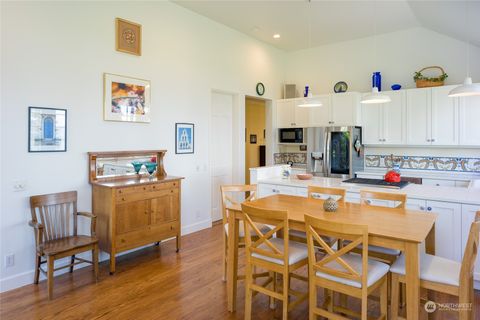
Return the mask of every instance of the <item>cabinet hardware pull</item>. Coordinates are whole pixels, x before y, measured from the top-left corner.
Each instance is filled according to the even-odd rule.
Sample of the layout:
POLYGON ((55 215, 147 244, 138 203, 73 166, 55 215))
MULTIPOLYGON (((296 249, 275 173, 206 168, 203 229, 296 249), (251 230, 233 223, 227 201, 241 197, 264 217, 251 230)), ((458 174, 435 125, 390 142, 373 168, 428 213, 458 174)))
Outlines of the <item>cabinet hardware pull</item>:
POLYGON ((423 210, 421 211, 425 210, 425 207, 423 206, 418 207, 421 209, 419 210, 423 210))
POLYGON ((365 201, 369 204, 371 204, 371 200, 367 200, 365 201))
POLYGON ((430 211, 433 209, 430 207, 428 207, 427 210, 430 211))
POLYGON ((431 139, 431 142, 435 142, 435 139, 431 139))

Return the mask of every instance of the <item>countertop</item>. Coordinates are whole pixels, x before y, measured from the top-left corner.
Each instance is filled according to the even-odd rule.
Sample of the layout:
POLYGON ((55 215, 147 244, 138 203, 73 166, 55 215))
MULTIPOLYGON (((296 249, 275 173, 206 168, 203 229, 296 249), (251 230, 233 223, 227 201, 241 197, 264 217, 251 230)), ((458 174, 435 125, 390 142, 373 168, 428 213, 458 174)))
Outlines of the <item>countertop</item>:
MULTIPOLYGON (((413 170, 401 169, 400 170, 401 175, 407 177, 415 177, 428 179, 449 180, 458 180, 469 181, 475 179, 480 179, 480 173, 466 172, 451 172, 453 173, 438 171, 431 171, 433 172, 413 170)), ((384 175, 388 170, 385 168, 381 169, 370 169, 356 172, 356 174, 369 175, 384 175)))
POLYGON ((301 180, 291 177, 287 179, 279 177, 258 180, 257 184, 271 184, 296 187, 306 188, 310 185, 313 185, 325 187, 338 187, 345 188, 348 192, 359 193, 360 190, 371 190, 384 192, 401 193, 407 194, 408 198, 421 199, 477 205, 480 205, 480 189, 456 187, 432 186, 426 185, 410 184, 401 189, 395 189, 361 186, 343 183, 341 179, 336 178, 314 177, 310 180, 301 180))

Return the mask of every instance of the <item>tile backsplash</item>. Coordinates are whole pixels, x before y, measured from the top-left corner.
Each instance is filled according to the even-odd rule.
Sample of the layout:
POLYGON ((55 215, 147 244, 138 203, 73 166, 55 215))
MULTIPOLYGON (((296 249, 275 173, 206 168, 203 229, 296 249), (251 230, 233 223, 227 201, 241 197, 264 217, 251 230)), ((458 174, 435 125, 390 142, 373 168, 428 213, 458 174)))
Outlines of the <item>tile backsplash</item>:
MULTIPOLYGON (((411 156, 393 155, 393 161, 400 164, 400 168, 406 169, 435 171, 456 172, 471 172, 480 173, 480 158, 460 157, 442 157, 420 156, 411 156)), ((391 155, 386 155, 370 154, 365 156, 365 168, 388 168, 392 167, 392 159, 391 155)))
POLYGON ((306 153, 274 153, 274 163, 277 164, 285 164, 289 161, 291 161, 298 164, 306 164, 306 153))

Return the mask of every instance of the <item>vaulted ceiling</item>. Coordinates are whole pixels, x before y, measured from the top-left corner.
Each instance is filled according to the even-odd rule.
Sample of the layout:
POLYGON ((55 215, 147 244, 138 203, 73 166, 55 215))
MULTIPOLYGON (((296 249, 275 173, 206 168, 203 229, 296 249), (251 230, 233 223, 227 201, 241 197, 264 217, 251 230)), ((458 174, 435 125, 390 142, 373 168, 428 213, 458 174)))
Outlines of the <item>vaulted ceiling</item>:
POLYGON ((338 42, 350 40, 417 27, 424 27, 460 40, 468 41, 480 47, 480 0, 472 1, 396 1, 392 0, 366 1, 359 0, 353 1, 290 0, 248 1, 221 0, 211 1, 181 1, 175 3, 234 29, 286 51, 293 51, 338 42), (280 39, 274 39, 273 34, 280 34, 280 39))

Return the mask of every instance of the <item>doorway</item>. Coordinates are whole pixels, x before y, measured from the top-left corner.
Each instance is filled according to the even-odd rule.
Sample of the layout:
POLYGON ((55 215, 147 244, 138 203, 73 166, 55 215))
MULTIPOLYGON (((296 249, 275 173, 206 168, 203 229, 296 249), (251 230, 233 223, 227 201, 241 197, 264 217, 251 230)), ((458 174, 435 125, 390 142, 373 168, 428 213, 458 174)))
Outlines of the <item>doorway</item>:
POLYGON ((220 92, 212 92, 211 109, 210 138, 210 161, 211 173, 212 221, 217 221, 222 219, 222 208, 220 190, 220 185, 233 184, 233 125, 234 103, 234 95, 220 92))
POLYGON ((266 113, 267 109, 265 100, 253 98, 254 97, 246 97, 245 102, 245 183, 250 185, 250 168, 254 168, 264 166, 266 165, 266 123, 267 115, 266 113))

